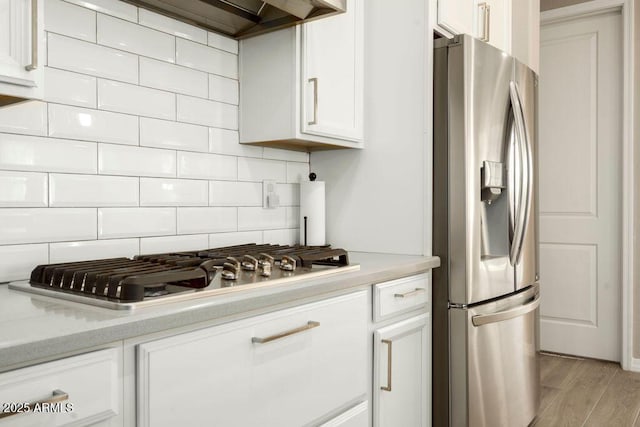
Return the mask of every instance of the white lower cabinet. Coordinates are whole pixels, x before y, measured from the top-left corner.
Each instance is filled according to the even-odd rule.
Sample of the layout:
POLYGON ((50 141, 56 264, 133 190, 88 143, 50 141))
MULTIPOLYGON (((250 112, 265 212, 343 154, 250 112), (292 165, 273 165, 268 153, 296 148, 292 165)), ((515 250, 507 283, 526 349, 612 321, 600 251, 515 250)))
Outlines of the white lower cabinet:
POLYGON ((431 318, 430 310, 431 292, 431 273, 426 273, 374 285, 374 320, 384 319, 384 323, 380 322, 374 329, 373 394, 373 427, 392 427, 401 426, 424 427, 431 425, 431 318))
POLYGON ((368 417, 366 399, 368 382, 366 368, 368 299, 365 291, 343 296, 142 344, 138 346, 137 416, 139 426, 215 425, 220 426, 300 426, 308 424, 319 424, 318 420, 327 420, 341 408, 351 407, 354 411, 347 410, 327 423, 328 426, 364 426, 368 417), (365 406, 357 406, 360 400, 365 406))
POLYGON ((423 314, 378 330, 374 333, 374 365, 376 370, 374 374, 374 405, 376 409, 374 415, 374 426, 388 427, 401 426, 425 426, 430 425, 431 417, 429 409, 430 403, 430 377, 429 373, 431 364, 430 350, 430 318, 428 314, 423 314))
POLYGON ((123 390, 121 368, 121 349, 111 348, 58 360, 0 374, 0 427, 27 427, 84 426, 90 425, 108 427, 122 426, 121 410, 123 390))

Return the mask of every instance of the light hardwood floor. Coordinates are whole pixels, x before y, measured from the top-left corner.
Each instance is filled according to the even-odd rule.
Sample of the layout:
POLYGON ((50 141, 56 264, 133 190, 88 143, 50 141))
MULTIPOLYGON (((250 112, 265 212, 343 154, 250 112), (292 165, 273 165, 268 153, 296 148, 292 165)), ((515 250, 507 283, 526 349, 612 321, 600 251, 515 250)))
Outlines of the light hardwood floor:
POLYGON ((556 426, 577 427, 581 426, 592 427, 640 427, 640 373, 624 372, 617 363, 564 357, 554 355, 540 354, 541 382, 541 405, 539 415, 532 425, 538 427, 556 426))

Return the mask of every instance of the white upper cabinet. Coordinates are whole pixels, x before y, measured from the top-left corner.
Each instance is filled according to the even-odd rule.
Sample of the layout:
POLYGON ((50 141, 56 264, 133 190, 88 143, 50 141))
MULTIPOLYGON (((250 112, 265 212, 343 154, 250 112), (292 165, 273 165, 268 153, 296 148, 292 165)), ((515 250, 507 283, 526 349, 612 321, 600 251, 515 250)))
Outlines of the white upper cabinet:
POLYGON ((475 0, 437 0, 437 23, 436 28, 446 36, 461 34, 474 34, 475 0))
POLYGON ((517 30, 512 32, 512 46, 511 50, 514 57, 537 73, 539 73, 539 49, 540 43, 539 39, 540 29, 540 0, 518 0, 518 2, 514 2, 512 13, 512 27, 517 30))
POLYGON ((240 41, 240 142, 307 151, 317 149, 345 147, 358 148, 362 146, 363 132, 363 42, 364 0, 348 0, 346 13, 240 41))
POLYGON ((481 40, 485 41, 503 51, 509 53, 511 52, 511 10, 512 4, 511 0, 484 0, 482 1, 476 1, 475 14, 476 19, 475 36, 481 40))
POLYGON ((0 0, 0 106, 25 99, 43 99, 43 62, 45 57, 44 46, 44 25, 43 0, 0 0))
POLYGON ((540 0, 437 0, 437 21, 434 29, 448 38, 458 34, 469 34, 494 46, 512 55, 537 73, 539 68, 540 0))
POLYGON ((347 13, 330 18, 310 22, 302 25, 302 71, 304 90, 302 128, 304 133, 357 141, 361 141, 363 132, 363 107, 362 103, 363 85, 362 71, 363 61, 363 17, 361 0, 350 0, 347 13))

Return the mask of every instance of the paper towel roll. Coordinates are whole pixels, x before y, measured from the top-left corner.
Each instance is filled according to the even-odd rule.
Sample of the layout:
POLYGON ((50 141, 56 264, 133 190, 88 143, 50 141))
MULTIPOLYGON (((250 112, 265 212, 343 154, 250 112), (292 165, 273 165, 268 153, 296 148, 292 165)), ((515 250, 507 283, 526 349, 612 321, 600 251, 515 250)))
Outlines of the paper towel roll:
POLYGON ((325 182, 319 181, 305 181, 300 183, 300 244, 312 246, 319 245, 324 245, 326 240, 325 233, 325 182), (306 241, 305 238, 305 230, 306 232, 306 241))

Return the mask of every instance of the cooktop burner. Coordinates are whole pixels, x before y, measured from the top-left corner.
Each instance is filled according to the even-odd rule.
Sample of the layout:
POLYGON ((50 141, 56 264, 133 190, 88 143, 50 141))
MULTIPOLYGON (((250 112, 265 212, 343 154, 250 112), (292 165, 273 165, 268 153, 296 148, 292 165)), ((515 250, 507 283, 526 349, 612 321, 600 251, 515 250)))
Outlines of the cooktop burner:
POLYGON ((358 265, 349 264, 348 253, 342 249, 335 249, 328 246, 293 246, 262 244, 248 244, 211 249, 136 256, 132 259, 118 258, 54 264, 40 265, 33 270, 28 283, 11 283, 10 288, 109 308, 130 310, 136 307, 183 300, 265 286, 270 286, 297 280, 359 269, 358 265))

